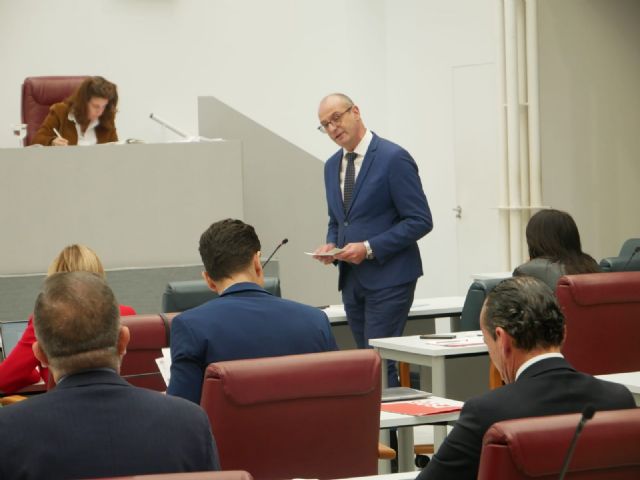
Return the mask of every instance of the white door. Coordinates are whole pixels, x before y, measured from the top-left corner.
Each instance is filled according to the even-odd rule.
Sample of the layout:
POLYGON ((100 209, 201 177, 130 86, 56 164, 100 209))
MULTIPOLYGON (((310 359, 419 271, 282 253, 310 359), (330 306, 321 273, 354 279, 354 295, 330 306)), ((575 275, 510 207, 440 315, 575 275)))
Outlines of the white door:
POLYGON ((506 239, 500 223, 499 212, 496 208, 499 204, 499 124, 498 83, 495 63, 453 66, 453 109, 456 204, 451 205, 450 214, 457 217, 458 289, 465 292, 471 283, 473 274, 499 272, 508 268, 505 261, 506 239))

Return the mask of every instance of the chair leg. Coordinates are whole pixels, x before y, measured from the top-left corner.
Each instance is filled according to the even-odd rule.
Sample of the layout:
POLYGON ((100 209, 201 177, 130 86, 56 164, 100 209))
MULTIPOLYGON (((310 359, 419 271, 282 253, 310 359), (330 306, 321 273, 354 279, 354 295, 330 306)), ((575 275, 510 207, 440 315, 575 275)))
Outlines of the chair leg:
MULTIPOLYGON (((423 457, 427 454, 434 454, 434 444, 419 444, 414 446, 414 453, 416 456, 416 464, 421 463, 425 463, 421 468, 428 463, 428 458, 418 458, 423 457)), ((403 387, 411 387, 410 380, 410 364, 403 362, 399 362, 398 365, 400 380, 400 385, 403 387)))
POLYGON ((410 364, 403 362, 398 362, 398 366, 400 381, 400 385, 403 387, 410 387, 410 364))
POLYGON ((392 460, 396 458, 396 451, 393 449, 387 446, 382 443, 378 443, 378 459, 383 460, 392 460))

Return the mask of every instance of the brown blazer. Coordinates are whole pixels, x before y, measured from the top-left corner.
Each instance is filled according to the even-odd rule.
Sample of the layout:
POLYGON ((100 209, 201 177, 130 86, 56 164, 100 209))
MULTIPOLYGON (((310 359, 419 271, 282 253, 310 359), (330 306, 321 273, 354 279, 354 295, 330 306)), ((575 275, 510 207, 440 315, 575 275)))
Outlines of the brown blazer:
MULTIPOLYGON (((56 137, 53 128, 56 128, 63 138, 67 139, 70 145, 77 145, 78 141, 78 137, 75 123, 68 118, 69 108, 71 107, 66 103, 62 102, 51 105, 49 113, 40 127, 37 131, 32 144, 40 144, 48 147, 56 137)), ((98 144, 118 141, 117 132, 115 128, 111 129, 99 124, 95 129, 98 144)))

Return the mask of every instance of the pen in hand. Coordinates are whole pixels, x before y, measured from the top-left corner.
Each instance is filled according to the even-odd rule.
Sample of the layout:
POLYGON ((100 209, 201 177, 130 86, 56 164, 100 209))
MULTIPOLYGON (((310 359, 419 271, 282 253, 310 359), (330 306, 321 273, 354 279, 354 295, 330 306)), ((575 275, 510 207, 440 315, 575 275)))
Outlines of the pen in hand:
POLYGON ((68 141, 63 137, 57 129, 57 128, 53 127, 53 131, 55 134, 57 138, 52 141, 51 144, 55 146, 64 146, 68 145, 68 141))

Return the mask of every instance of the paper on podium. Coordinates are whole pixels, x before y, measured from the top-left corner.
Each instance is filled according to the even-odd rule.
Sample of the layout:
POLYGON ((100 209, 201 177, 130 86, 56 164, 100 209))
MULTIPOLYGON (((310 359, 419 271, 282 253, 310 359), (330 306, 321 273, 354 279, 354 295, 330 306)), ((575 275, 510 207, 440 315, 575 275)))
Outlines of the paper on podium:
POLYGON ((169 348, 163 348, 162 350, 163 356, 155 360, 158 366, 160 372, 165 382, 166 386, 169 386, 171 361, 170 350, 169 348))
POLYGON ((339 248, 333 248, 332 250, 322 253, 304 252, 306 255, 323 257, 324 256, 333 256, 342 252, 343 252, 343 249, 339 248))

